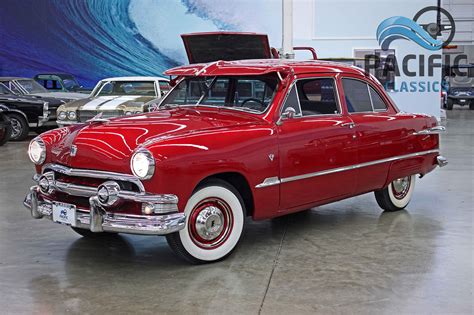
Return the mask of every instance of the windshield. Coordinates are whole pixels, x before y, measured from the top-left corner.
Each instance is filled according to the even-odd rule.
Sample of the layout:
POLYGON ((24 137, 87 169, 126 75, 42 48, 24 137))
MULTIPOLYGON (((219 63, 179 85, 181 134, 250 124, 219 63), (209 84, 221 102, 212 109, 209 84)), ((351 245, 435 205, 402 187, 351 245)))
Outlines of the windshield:
POLYGON ((81 88, 80 84, 78 82, 73 75, 62 75, 61 78, 62 78, 64 87, 69 90, 81 88))
POLYGON ((156 94, 154 81, 108 81, 102 82, 97 91, 98 91, 96 96, 115 95, 139 95, 155 97, 157 96, 156 94))
POLYGON ((17 80, 16 82, 23 87, 23 89, 27 91, 29 93, 27 94, 44 93, 48 93, 48 90, 47 90, 38 83, 36 81, 32 80, 23 79, 21 80, 17 80))
POLYGON ((223 107, 259 113, 266 111, 273 99, 278 82, 277 76, 251 76, 247 77, 241 76, 219 76, 217 77, 197 77, 187 78, 183 80, 165 97, 159 106, 173 105, 177 106, 186 105, 194 105, 223 107))

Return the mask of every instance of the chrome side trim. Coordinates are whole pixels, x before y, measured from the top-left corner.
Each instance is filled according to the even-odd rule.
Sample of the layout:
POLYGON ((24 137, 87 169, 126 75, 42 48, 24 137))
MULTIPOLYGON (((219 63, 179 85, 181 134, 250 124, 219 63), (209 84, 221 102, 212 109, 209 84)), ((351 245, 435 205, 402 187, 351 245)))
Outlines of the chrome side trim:
POLYGON ((42 169, 43 174, 46 169, 47 169, 64 174, 69 176, 78 177, 85 177, 114 180, 125 181, 131 182, 137 186, 141 192, 145 192, 145 189, 141 181, 136 177, 132 175, 112 172, 94 170, 84 169, 75 169, 60 165, 56 164, 45 164, 42 169))
POLYGON ((267 178, 261 183, 254 187, 257 188, 261 188, 284 183, 305 179, 320 176, 351 170, 384 163, 415 157, 435 153, 439 153, 439 149, 432 149, 434 150, 429 150, 398 156, 378 160, 357 164, 343 167, 335 168, 317 172, 305 174, 289 177, 283 178, 279 180, 278 177, 267 178))
POLYGON ((437 126, 430 128, 426 129, 416 132, 413 133, 413 135, 426 135, 437 134, 442 133, 446 131, 446 128, 443 126, 437 126))
POLYGON ((255 188, 260 188, 267 187, 280 184, 280 179, 277 177, 272 177, 268 178, 265 178, 263 182, 255 186, 255 188))

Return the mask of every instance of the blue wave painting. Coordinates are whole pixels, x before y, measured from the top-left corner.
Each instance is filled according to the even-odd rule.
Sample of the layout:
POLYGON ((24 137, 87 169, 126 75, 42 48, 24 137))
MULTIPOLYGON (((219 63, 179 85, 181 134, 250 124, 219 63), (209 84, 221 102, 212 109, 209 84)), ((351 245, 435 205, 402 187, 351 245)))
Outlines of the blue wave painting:
POLYGON ((434 51, 442 48, 443 42, 432 38, 422 27, 412 20, 408 18, 400 16, 396 16, 384 20, 378 27, 376 33, 377 39, 383 50, 388 49, 391 42, 397 39, 401 39, 410 40, 416 43, 426 49, 434 51))
POLYGON ((270 38, 279 38, 279 34, 272 34, 278 26, 280 6, 278 2, 258 1, 253 2, 241 1, 230 2, 217 0, 23 0, 1 0, 0 11, 0 76, 20 76, 31 77, 41 72, 66 72, 75 75, 81 84, 89 87, 94 86, 97 81, 105 77, 137 75, 153 76, 160 75, 167 69, 187 62, 179 34, 191 32, 224 30, 249 31, 270 33, 270 38))

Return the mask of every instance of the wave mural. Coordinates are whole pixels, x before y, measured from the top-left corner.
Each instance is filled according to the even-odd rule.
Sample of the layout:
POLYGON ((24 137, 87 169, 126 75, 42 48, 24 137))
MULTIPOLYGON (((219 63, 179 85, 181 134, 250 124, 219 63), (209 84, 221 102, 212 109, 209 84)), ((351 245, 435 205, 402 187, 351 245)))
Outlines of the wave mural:
POLYGON ((90 87, 103 77, 135 75, 161 75, 164 70, 186 62, 181 40, 179 34, 188 32, 222 30, 237 30, 254 31, 270 33, 270 38, 278 36, 272 35, 278 27, 280 5, 276 2, 258 1, 244 1, 232 2, 212 0, 185 0, 179 1, 163 0, 2 0, 0 12, 0 37, 2 41, 0 48, 0 76, 22 76, 31 77, 40 72, 67 72, 76 76, 83 85, 90 87))

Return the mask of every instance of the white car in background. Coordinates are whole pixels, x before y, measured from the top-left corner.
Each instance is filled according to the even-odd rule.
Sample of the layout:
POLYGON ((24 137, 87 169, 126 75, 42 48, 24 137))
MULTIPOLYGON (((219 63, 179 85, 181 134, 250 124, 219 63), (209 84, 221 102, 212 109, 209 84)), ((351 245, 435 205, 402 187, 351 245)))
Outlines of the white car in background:
POLYGON ((91 93, 87 98, 71 102, 60 106, 57 111, 57 122, 59 126, 83 123, 91 119, 101 113, 101 118, 109 118, 140 113, 150 111, 148 103, 162 97, 170 90, 169 80, 161 77, 140 77, 117 77, 104 79, 98 82, 91 93))

